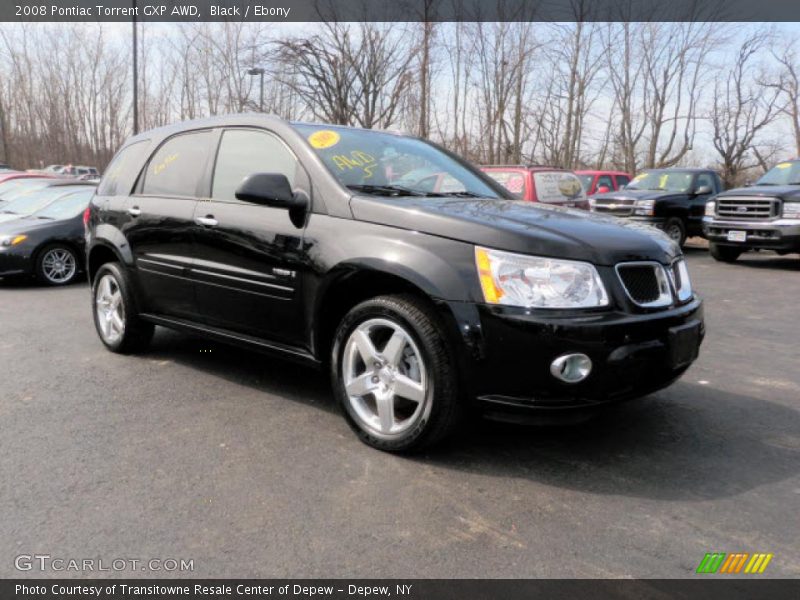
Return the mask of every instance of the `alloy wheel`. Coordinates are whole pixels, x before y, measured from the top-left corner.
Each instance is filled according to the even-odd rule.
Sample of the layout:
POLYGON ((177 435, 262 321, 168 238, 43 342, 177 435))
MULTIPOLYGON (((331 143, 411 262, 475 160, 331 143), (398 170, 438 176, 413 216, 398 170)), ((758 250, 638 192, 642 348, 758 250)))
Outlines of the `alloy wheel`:
POLYGON ((56 284, 62 284, 71 280, 75 275, 77 268, 77 262, 73 253, 64 248, 54 248, 47 251, 42 258, 42 272, 47 280, 51 283, 56 284))
POLYGON ((428 378, 422 354, 409 333, 397 323, 387 319, 375 318, 363 322, 352 331, 345 344, 342 363, 342 378, 351 413, 361 427, 378 437, 386 439, 403 435, 430 414, 431 404, 428 378))
POLYGON ((125 330, 125 318, 123 298, 118 282, 111 274, 104 274, 96 286, 95 300, 97 321, 101 336, 107 343, 114 344, 122 338, 125 330))

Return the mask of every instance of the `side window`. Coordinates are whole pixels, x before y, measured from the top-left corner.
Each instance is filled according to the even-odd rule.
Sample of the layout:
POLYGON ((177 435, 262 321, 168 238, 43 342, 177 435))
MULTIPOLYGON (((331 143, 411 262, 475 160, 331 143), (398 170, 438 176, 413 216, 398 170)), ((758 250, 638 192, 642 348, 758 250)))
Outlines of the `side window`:
POLYGON ((716 186, 713 178, 710 174, 706 173, 702 173, 697 176, 695 184, 695 188, 703 186, 709 186, 712 191, 716 190, 716 186))
POLYGON ((603 186, 607 187, 609 190, 613 190, 614 186, 611 177, 608 175, 601 175, 598 179, 596 188, 603 186))
POLYGON ((142 193, 148 195, 177 196, 196 196, 198 183, 203 175, 203 170, 207 160, 211 138, 211 131, 202 131, 185 134, 180 134, 167 140, 155 153, 148 164, 144 177, 142 193))
POLYGON ((144 140, 131 144, 121 149, 112 160, 106 171, 96 193, 103 196, 129 193, 130 189, 124 190, 118 189, 122 178, 127 174, 130 176, 131 184, 131 188, 143 160, 145 152, 148 146, 149 140, 144 140))
POLYGON ((628 176, 624 175, 617 175, 616 178, 618 189, 622 188, 630 182, 630 178, 628 176))
POLYGON ((285 175, 291 185, 295 186, 299 164, 296 158, 281 140, 272 134, 263 131, 245 130, 226 130, 222 136, 217 157, 213 180, 211 197, 215 199, 235 200, 235 191, 245 177, 255 173, 280 173, 285 175))

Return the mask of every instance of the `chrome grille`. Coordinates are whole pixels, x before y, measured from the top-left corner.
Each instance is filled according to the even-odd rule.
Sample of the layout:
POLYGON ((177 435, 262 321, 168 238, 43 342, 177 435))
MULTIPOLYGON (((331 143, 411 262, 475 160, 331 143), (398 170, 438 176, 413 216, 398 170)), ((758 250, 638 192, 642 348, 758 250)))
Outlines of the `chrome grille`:
POLYGON ((718 197, 716 211, 718 217, 739 220, 765 220, 775 218, 780 214, 780 201, 776 198, 752 197, 726 197, 722 198, 718 197))
POLYGON ((643 307, 657 307, 670 305, 672 301, 672 295, 667 274, 664 267, 660 263, 654 262, 632 262, 630 263, 621 263, 616 266, 617 274, 629 298, 636 304, 643 307))
POLYGON ((617 198, 595 198, 593 204, 592 210, 595 212, 613 215, 616 216, 628 216, 632 215, 635 201, 633 199, 617 198))

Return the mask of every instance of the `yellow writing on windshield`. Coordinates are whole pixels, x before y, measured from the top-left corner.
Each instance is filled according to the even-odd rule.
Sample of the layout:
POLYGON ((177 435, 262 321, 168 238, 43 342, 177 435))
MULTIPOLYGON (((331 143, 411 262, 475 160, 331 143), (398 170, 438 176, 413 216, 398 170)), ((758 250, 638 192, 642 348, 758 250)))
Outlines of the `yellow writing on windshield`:
POLYGON ((376 158, 366 152, 355 150, 348 155, 342 154, 332 156, 332 160, 340 171, 359 169, 363 171, 366 178, 371 177, 377 164, 376 158))
POLYGON ((154 175, 157 175, 165 170, 171 164, 178 159, 180 153, 175 153, 168 156, 160 163, 154 165, 153 172, 154 175))

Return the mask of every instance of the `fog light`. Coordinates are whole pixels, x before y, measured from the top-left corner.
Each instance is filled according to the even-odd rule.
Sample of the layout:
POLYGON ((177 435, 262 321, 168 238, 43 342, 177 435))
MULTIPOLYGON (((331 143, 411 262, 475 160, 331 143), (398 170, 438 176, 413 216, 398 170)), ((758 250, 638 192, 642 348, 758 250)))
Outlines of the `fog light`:
POLYGON ((591 360, 586 354, 579 353, 561 355, 552 362, 550 368, 551 373, 555 378, 568 383, 576 383, 586 379, 590 373, 592 368, 592 364, 591 360))

